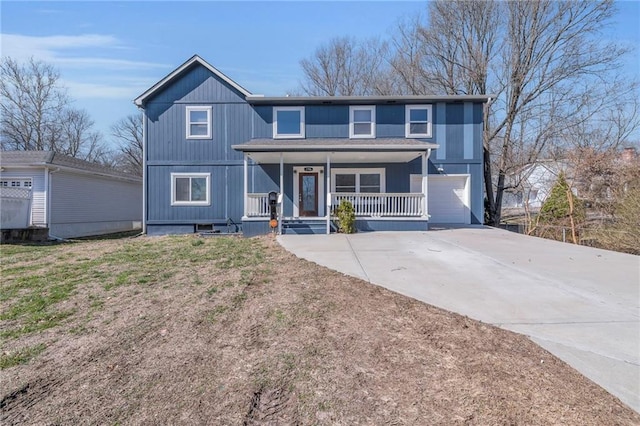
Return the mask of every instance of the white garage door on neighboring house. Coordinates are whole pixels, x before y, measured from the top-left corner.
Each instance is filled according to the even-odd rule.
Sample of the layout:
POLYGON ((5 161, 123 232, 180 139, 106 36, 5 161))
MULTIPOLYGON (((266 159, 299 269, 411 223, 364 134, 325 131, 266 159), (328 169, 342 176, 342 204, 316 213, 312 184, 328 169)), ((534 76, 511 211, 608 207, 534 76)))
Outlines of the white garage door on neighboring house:
POLYGON ((429 222, 436 224, 470 224, 469 181, 469 175, 428 175, 428 212, 430 216, 429 222))

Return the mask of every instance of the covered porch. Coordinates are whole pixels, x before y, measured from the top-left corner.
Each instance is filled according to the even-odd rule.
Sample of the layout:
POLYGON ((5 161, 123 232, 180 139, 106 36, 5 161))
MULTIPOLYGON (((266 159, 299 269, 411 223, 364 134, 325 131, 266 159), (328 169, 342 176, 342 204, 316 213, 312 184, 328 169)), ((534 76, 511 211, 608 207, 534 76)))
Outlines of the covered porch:
POLYGON ((233 147, 244 153, 243 216, 243 228, 254 234, 269 232, 268 223, 270 216, 268 193, 273 190, 279 194, 277 207, 278 219, 278 232, 286 233, 289 225, 296 224, 315 233, 331 233, 335 210, 342 200, 349 201, 354 206, 356 217, 356 227, 360 230, 426 230, 428 221, 427 164, 430 153, 437 145, 413 139, 360 139, 317 139, 287 140, 257 139, 233 147))

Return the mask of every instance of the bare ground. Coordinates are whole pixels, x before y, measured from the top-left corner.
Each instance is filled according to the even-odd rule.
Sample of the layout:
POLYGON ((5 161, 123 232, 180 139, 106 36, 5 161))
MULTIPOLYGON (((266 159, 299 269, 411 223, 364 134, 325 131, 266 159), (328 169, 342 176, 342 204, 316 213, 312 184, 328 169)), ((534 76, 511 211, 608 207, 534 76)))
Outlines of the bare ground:
MULTIPOLYGON (((27 363, 0 370, 0 424, 217 424, 224 425, 354 424, 405 425, 440 424, 640 424, 640 416, 607 392, 523 336, 490 326, 422 303, 294 257, 269 237, 249 240, 215 238, 198 240, 194 237, 139 238, 132 240, 85 241, 56 247, 38 256, 6 255, 3 247, 3 291, 20 279, 19 266, 28 266, 40 276, 65 264, 94 262, 70 296, 56 305, 57 310, 74 312, 59 325, 43 330, 1 340, 4 355, 42 343, 47 349, 27 363), (221 251, 219 244, 237 244, 248 257, 237 263, 221 251), (122 253, 138 262, 122 262, 122 253), (111 256, 114 260, 105 264, 98 261, 111 256), (19 269, 5 270, 7 263, 19 269)), ((22 318, 0 322, 0 332, 18 329, 22 318)), ((3 312, 16 304, 16 297, 0 302, 3 312)))

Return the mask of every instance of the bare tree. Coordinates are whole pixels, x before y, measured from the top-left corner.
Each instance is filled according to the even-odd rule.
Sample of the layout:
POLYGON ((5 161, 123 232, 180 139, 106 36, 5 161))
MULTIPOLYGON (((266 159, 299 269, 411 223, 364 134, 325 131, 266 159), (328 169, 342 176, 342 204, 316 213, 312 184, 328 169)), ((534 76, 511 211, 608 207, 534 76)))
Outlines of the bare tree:
POLYGON ((299 61, 305 76, 301 86, 303 94, 314 96, 347 96, 379 94, 377 90, 384 90, 380 79, 387 47, 386 44, 374 39, 360 43, 353 38, 343 37, 332 39, 326 44, 318 47, 312 56, 299 61))
POLYGON ((0 63, 0 104, 2 129, 0 133, 3 149, 26 150, 41 150, 50 149, 59 123, 59 114, 68 106, 70 101, 65 90, 59 86, 59 74, 55 68, 43 62, 31 59, 23 65, 8 57, 2 59, 0 63))
POLYGON ((105 157, 110 155, 104 144, 101 133, 93 130, 94 123, 86 111, 75 109, 67 109, 61 113, 61 122, 59 128, 59 142, 52 146, 53 150, 74 157, 94 162, 104 162, 109 160, 105 157))
POLYGON ((141 176, 143 171, 143 136, 142 132, 143 126, 143 118, 141 114, 133 114, 121 119, 111 127, 112 136, 116 139, 116 141, 120 155, 119 162, 119 167, 128 172, 141 176))
POLYGON ((25 65, 7 57, 0 62, 0 106, 2 114, 1 122, 2 126, 0 134, 2 149, 9 150, 50 150, 89 161, 104 162, 109 154, 103 143, 101 134, 93 129, 93 122, 86 111, 73 108, 65 88, 59 84, 60 75, 53 66, 31 58, 25 65))
POLYGON ((425 26, 419 16, 403 21, 385 51, 386 55, 355 55, 360 45, 353 39, 336 39, 317 50, 314 56, 301 62, 306 77, 304 93, 315 95, 371 95, 371 85, 359 86, 354 81, 374 81, 357 73, 361 70, 383 76, 384 84, 379 84, 373 92, 379 94, 441 94, 458 95, 495 94, 485 108, 484 157, 485 187, 488 205, 489 223, 500 223, 503 193, 508 188, 507 175, 544 155, 558 155, 569 143, 608 146, 618 145, 639 127, 637 93, 634 84, 621 85, 616 75, 625 50, 615 42, 604 41, 600 33, 611 21, 615 8, 612 0, 594 2, 541 0, 520 2, 436 0, 428 3, 428 20, 425 26), (353 66, 355 57, 370 61, 373 66, 353 66))
POLYGON ((485 120, 487 127, 484 138, 485 178, 490 223, 500 223, 503 192, 507 188, 505 178, 513 170, 537 159, 539 155, 552 149, 575 123, 574 116, 585 111, 585 93, 594 98, 593 86, 605 87, 599 98, 590 100, 596 104, 611 96, 610 78, 615 79, 615 71, 625 51, 614 43, 603 42, 599 36, 612 17, 614 6, 612 1, 593 2, 540 0, 536 1, 499 3, 494 1, 480 2, 439 0, 429 3, 429 25, 420 32, 424 53, 421 62, 426 87, 448 94, 493 94, 497 96, 489 103, 485 120))

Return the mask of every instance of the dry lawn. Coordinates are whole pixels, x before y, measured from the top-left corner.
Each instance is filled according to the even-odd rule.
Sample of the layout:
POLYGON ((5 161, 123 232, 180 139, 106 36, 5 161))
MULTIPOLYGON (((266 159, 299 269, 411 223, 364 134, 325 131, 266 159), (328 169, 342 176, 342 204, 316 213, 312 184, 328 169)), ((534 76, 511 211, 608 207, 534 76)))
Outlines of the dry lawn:
POLYGON ((127 424, 300 425, 553 424, 640 424, 640 416, 611 395, 526 338, 407 298, 294 257, 269 237, 253 239, 184 236, 90 241, 44 246, 2 246, 1 323, 0 420, 1 424, 127 424))

